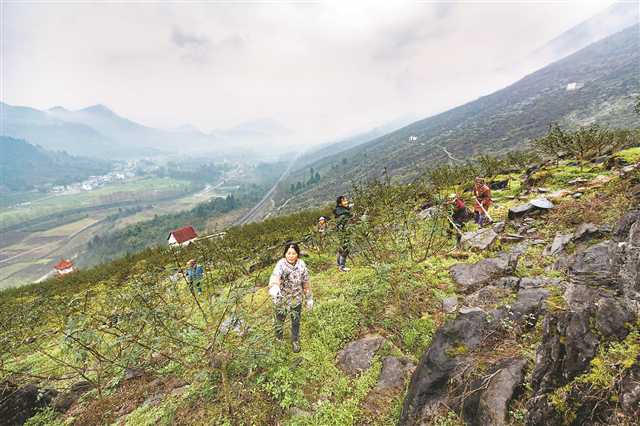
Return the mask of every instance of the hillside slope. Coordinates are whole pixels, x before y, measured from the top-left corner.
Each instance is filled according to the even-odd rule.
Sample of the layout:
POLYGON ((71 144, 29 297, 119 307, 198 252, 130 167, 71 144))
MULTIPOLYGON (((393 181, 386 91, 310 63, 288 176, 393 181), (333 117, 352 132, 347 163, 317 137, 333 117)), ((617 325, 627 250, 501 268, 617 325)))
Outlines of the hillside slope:
POLYGON ((23 191, 45 186, 62 185, 80 181, 92 175, 99 175, 109 171, 109 164, 105 161, 101 161, 79 157, 74 157, 62 152, 52 152, 30 144, 25 141, 8 137, 0 137, 0 181, 0 195, 4 190, 15 191, 23 191))
POLYGON ((0 413, 10 422, 21 423, 33 415, 30 425, 142 424, 183 425, 237 424, 338 425, 463 425, 633 424, 639 414, 640 325, 631 306, 638 300, 637 259, 640 212, 626 213, 640 202, 640 148, 631 148, 611 156, 612 161, 575 164, 573 159, 539 165, 533 174, 514 172, 503 176, 509 185, 494 192, 493 218, 507 222, 483 231, 497 233, 485 250, 452 251, 454 241, 441 217, 417 215, 415 196, 425 189, 406 185, 374 185, 357 192, 357 218, 367 209, 369 218, 354 222, 352 271, 340 274, 333 265, 337 236, 331 231, 324 241, 308 237, 319 211, 310 211, 229 230, 223 238, 199 242, 182 250, 154 249, 51 282, 0 293, 0 413), (316 306, 302 313, 301 353, 292 353, 290 343, 273 338, 273 308, 265 287, 275 261, 280 257, 283 240, 303 240, 316 306), (202 295, 191 289, 177 270, 192 257, 205 267, 202 295), (508 221, 508 210, 540 196, 545 193, 557 206, 549 212, 531 211, 508 221))
POLYGON ((640 120, 633 110, 634 101, 640 92, 640 39, 637 35, 640 28, 636 25, 589 46, 526 77, 499 91, 443 113, 417 122, 370 142, 335 155, 331 155, 313 163, 283 184, 281 191, 281 201, 289 199, 288 210, 325 202, 348 189, 352 183, 380 176, 385 168, 405 182, 416 176, 432 165, 450 161, 451 157, 465 159, 481 153, 500 152, 525 146, 528 140, 542 136, 552 121, 567 127, 574 127, 594 122, 613 127, 635 127, 640 125, 640 120), (289 193, 290 186, 308 167, 312 167, 323 176, 321 182, 294 196, 289 193), (578 90, 568 91, 566 86, 575 82, 578 90), (409 140, 414 135, 418 140, 409 140))

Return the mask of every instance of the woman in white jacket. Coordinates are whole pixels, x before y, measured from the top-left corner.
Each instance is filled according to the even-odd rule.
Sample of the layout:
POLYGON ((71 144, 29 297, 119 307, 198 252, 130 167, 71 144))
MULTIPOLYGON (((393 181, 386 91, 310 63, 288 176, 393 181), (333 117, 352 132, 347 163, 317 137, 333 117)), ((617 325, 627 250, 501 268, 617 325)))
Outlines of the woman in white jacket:
POLYGON ((285 248, 282 259, 277 262, 269 281, 269 292, 275 307, 275 334, 278 339, 283 339, 283 326, 287 315, 291 314, 292 328, 291 333, 293 352, 300 352, 299 334, 302 305, 305 298, 308 310, 313 308, 313 299, 309 281, 309 272, 303 260, 299 259, 300 249, 296 243, 289 243, 285 248))

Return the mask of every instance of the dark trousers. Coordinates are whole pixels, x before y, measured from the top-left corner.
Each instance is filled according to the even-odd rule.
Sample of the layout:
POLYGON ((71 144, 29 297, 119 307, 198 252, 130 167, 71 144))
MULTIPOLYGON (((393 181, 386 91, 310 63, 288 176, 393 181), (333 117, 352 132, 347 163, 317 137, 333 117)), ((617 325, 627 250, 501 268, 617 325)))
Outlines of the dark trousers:
POLYGON ((287 314, 291 314, 292 328, 291 335, 292 341, 298 341, 299 339, 300 322, 301 318, 302 304, 300 304, 294 307, 276 307, 275 320, 275 334, 278 339, 282 339, 284 330, 284 321, 286 320, 287 314))
POLYGON ((346 262, 348 255, 348 250, 346 250, 340 249, 337 254, 337 265, 342 268, 346 267, 346 262))

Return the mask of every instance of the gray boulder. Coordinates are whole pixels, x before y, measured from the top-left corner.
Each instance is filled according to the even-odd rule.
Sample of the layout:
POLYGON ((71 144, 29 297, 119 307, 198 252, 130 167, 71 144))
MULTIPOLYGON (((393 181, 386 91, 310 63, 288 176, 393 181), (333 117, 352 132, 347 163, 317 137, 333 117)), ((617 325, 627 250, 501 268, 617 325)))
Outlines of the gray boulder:
POLYGON ((375 389, 380 390, 398 389, 404 387, 406 377, 413 373, 415 366, 409 359, 404 357, 400 358, 396 357, 384 357, 383 363, 379 378, 377 383, 375 389))
POLYGON ((508 214, 508 218, 511 220, 522 217, 534 214, 535 213, 540 213, 548 210, 554 208, 553 203, 544 197, 540 197, 529 202, 509 209, 508 214))
POLYGON ((452 296, 452 297, 447 298, 442 301, 442 308, 443 312, 447 313, 451 313, 455 311, 457 309, 458 305, 458 300, 456 296, 452 296))
POLYGON ((517 264, 517 256, 504 253, 502 253, 496 257, 484 259, 474 264, 467 264, 465 263, 453 265, 450 269, 450 274, 461 292, 468 293, 472 292, 487 284, 491 281, 501 277, 509 275, 514 271, 517 264))
POLYGON ((621 302, 620 299, 612 297, 601 297, 596 304, 596 313, 595 317, 596 327, 600 335, 607 338, 614 337, 620 340, 624 339, 629 333, 626 325, 635 322, 635 316, 626 304, 621 302))
POLYGON ((51 405, 53 400, 57 395, 57 391, 50 389, 39 389, 35 384, 30 384, 19 387, 7 382, 0 383, 0 423, 4 425, 22 425, 31 417, 41 410, 51 405))
POLYGON ((602 228, 592 223, 581 223, 576 229, 574 235, 573 240, 577 242, 587 241, 591 239, 603 236, 605 232, 602 228))
POLYGON ((459 314, 457 318, 442 325, 434 335, 431 346, 424 354, 412 376, 407 393, 405 397, 399 423, 401 425, 414 425, 429 424, 438 411, 441 402, 446 401, 449 382, 455 369, 461 362, 467 352, 479 346, 489 331, 495 328, 495 322, 490 319, 484 311, 480 310, 464 314, 459 314))
POLYGON ((80 381, 71 386, 68 392, 62 393, 57 395, 53 402, 54 409, 60 412, 65 412, 84 394, 94 388, 93 384, 87 381, 80 381))
POLYGON ((533 315, 536 319, 544 310, 544 300, 550 296, 550 291, 544 288, 527 288, 519 291, 515 302, 510 306, 510 312, 512 319, 519 320, 525 317, 533 315))
POLYGON ((636 209, 629 212, 619 219, 614 227, 612 235, 614 240, 618 242, 627 240, 629 235, 630 231, 632 225, 640 220, 640 209, 636 209))
POLYGON ((430 207, 420 211, 417 215, 419 218, 425 220, 434 217, 437 213, 437 207, 430 207))
POLYGON ((518 284, 518 288, 523 289, 537 288, 541 287, 552 286, 558 286, 562 283, 560 279, 541 277, 525 277, 520 280, 518 284))
POLYGON ((508 219, 512 220, 521 217, 525 216, 535 210, 535 207, 529 203, 524 204, 520 205, 510 208, 508 212, 508 219))
POLYGON ((507 424, 508 405, 522 384, 524 376, 524 370, 527 363, 525 359, 516 358, 502 360, 489 369, 486 376, 477 380, 469 388, 481 390, 468 396, 464 401, 463 415, 465 420, 465 424, 481 426, 502 426, 507 424))
POLYGON ((544 197, 540 197, 528 202, 536 208, 542 210, 547 210, 552 209, 555 207, 553 203, 546 198, 544 197))
POLYGON ((338 353, 337 359, 339 367, 348 375, 354 377, 370 368, 373 357, 385 340, 382 336, 376 335, 371 335, 349 343, 338 353))
POLYGON ((569 268, 569 273, 570 281, 577 284, 609 286, 615 285, 617 278, 609 255, 610 249, 610 241, 601 242, 575 254, 575 260, 569 268))
POLYGON ((480 230, 473 232, 465 232, 462 236, 460 242, 463 248, 468 249, 486 250, 495 242, 499 235, 491 228, 481 228, 480 230))
POLYGON ((546 247, 543 252, 543 256, 554 256, 558 254, 563 251, 566 245, 573 239, 574 235, 570 233, 568 234, 556 233, 552 244, 546 247))
POLYGON ((620 401, 623 412, 631 419, 637 419, 640 415, 640 362, 636 362, 627 372, 621 381, 620 386, 620 401))

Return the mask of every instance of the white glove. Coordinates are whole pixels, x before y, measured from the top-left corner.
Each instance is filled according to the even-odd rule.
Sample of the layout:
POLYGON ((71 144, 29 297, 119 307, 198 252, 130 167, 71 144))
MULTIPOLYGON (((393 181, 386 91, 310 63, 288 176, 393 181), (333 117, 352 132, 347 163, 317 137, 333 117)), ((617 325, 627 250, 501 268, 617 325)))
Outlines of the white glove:
POLYGON ((280 287, 276 285, 270 287, 268 292, 272 299, 275 304, 277 300, 280 295, 280 287))
POLYGON ((312 296, 308 297, 306 301, 306 305, 308 310, 312 310, 314 303, 312 296))

